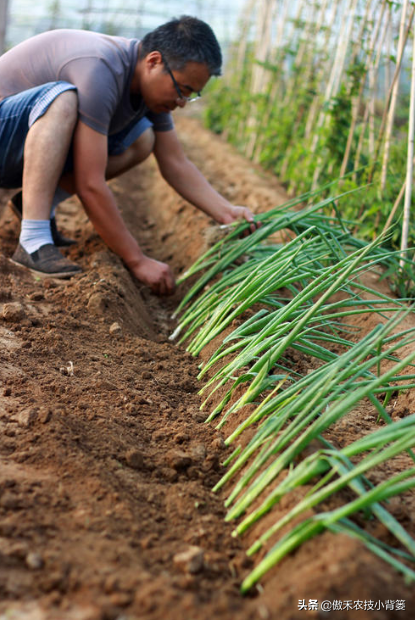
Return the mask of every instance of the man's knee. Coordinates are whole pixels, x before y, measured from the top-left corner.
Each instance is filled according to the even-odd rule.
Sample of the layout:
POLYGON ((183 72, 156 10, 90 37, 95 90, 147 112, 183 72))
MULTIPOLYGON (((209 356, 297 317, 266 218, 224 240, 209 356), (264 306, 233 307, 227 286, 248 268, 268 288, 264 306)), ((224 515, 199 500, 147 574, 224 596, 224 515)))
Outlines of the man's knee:
POLYGON ((136 164, 140 163, 146 159, 153 152, 155 141, 155 137, 153 129, 149 126, 140 136, 129 148, 133 159, 136 164))

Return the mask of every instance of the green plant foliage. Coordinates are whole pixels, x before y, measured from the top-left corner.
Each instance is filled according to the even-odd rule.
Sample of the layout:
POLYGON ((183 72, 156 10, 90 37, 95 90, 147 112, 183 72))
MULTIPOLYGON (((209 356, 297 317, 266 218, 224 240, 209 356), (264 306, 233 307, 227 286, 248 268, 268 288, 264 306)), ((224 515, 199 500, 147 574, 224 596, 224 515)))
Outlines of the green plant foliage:
MULTIPOLYGON (((405 179, 409 105, 408 94, 404 92, 399 96, 388 166, 386 187, 380 191, 380 171, 383 143, 376 156, 371 150, 366 111, 370 95, 367 88, 367 48, 372 30, 367 24, 359 54, 349 56, 337 92, 325 100, 321 82, 324 67, 331 52, 322 46, 318 36, 313 47, 308 43, 307 50, 312 60, 297 62, 303 41, 302 34, 307 23, 300 19, 297 24, 292 20, 297 37, 277 50, 267 61, 261 62, 255 59, 252 42, 248 47, 242 69, 231 64, 228 70, 230 77, 225 83, 217 82, 204 115, 206 126, 217 133, 223 133, 230 142, 265 168, 275 173, 291 193, 307 192, 315 186, 316 178, 320 186, 337 178, 338 186, 327 190, 326 196, 332 195, 340 189, 353 190, 371 181, 363 196, 351 196, 343 204, 344 217, 358 221, 360 236, 369 241, 381 234, 405 179), (347 178, 339 179, 352 123, 352 113, 357 100, 360 104, 346 168, 347 178), (252 93, 252 75, 258 65, 266 72, 265 85, 260 93, 252 93), (319 121, 323 113, 325 122, 319 121), (377 155, 380 161, 373 161, 377 155), (375 167, 374 177, 371 171, 375 167)), ((390 248, 400 248, 403 200, 396 213, 387 241, 390 248)), ((379 137, 384 103, 375 99, 375 115, 372 121, 374 140, 379 137)), ((412 247, 415 241, 415 227, 411 224, 408 244, 412 247)), ((391 60, 385 57, 384 63, 391 60)))
POLYGON ((368 269, 398 270, 396 252, 382 248, 379 240, 368 243, 355 237, 350 228, 353 223, 340 218, 344 202, 360 194, 354 193, 313 202, 317 197, 307 194, 300 199, 310 201, 306 211, 292 211, 296 199, 261 216, 264 225, 249 237, 239 238, 246 223, 234 228, 191 267, 182 279, 201 271, 201 275, 180 304, 181 321, 174 337, 183 331, 188 350, 197 355, 210 341, 227 330, 221 346, 201 368, 200 379, 211 373, 200 393, 209 393, 202 407, 208 407, 214 394, 221 388, 221 401, 207 415, 208 421, 219 417, 218 427, 224 428, 238 410, 239 420, 225 441, 236 448, 227 461, 228 470, 213 490, 234 484, 226 501, 228 522, 239 519, 234 534, 241 535, 272 510, 284 496, 301 487, 311 488, 288 513, 275 519, 248 552, 253 555, 272 540, 273 545, 241 586, 245 593, 273 566, 307 539, 326 530, 355 537, 409 579, 415 579, 415 571, 407 564, 415 561, 415 542, 380 502, 415 486, 414 466, 376 485, 371 482, 371 471, 404 452, 415 463, 415 415, 394 423, 386 409, 391 395, 415 386, 415 328, 397 331, 402 318, 411 311, 404 299, 394 299, 366 287, 359 278, 368 269), (338 450, 327 440, 327 432, 364 400, 372 404, 379 417, 377 430, 338 450), (393 547, 367 533, 356 518, 359 513, 379 520, 397 540, 393 547), (377 314, 383 320, 361 339, 347 321, 349 316, 368 312, 377 314), (291 361, 292 350, 313 359, 313 369, 304 374, 291 361), (346 487, 350 498, 335 510, 327 511, 323 503, 335 495, 339 498, 346 487), (280 530, 311 508, 315 515, 302 521, 275 542, 280 530), (281 230, 291 231, 291 240, 278 244, 267 241, 270 236, 281 230), (237 445, 248 429, 250 439, 237 445), (323 213, 329 206, 332 215, 323 213))

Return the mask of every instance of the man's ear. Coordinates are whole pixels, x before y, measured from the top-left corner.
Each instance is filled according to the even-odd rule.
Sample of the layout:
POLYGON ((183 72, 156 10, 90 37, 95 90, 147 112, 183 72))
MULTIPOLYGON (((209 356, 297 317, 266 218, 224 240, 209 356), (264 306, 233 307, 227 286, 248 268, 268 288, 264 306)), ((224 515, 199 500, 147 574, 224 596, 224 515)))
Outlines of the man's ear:
POLYGON ((163 64, 162 57, 161 53, 159 51, 155 50, 146 55, 145 60, 146 66, 150 69, 156 68, 159 65, 163 64))

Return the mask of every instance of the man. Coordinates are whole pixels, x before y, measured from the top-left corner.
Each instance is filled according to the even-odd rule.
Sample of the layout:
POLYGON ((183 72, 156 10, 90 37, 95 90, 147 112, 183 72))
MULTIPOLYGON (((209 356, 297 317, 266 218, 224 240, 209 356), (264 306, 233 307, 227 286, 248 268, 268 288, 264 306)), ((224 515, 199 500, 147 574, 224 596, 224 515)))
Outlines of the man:
POLYGON ((58 233, 53 215, 56 205, 65 197, 76 192, 98 233, 110 248, 119 255, 134 276, 161 295, 174 292, 175 280, 169 266, 145 256, 124 223, 106 180, 118 175, 141 162, 153 151, 162 176, 179 194, 219 223, 228 224, 240 218, 253 222, 253 215, 247 208, 234 206, 217 193, 185 155, 177 138, 170 112, 199 96, 211 76, 220 74, 222 58, 219 45, 213 32, 207 24, 195 18, 185 16, 172 20, 146 35, 142 41, 77 30, 55 30, 32 37, 0 57, 0 188, 22 187, 22 205, 17 195, 13 200, 16 212, 22 209, 22 227, 18 246, 13 257, 14 262, 42 275, 69 277, 81 269, 62 255, 56 246, 71 243, 58 233))

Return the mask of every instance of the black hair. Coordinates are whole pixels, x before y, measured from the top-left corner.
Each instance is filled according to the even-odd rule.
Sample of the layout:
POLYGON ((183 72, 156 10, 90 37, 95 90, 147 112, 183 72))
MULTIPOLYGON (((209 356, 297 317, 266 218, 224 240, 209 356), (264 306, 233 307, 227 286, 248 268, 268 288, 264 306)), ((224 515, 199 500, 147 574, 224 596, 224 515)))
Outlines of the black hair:
POLYGON ((159 51, 166 60, 172 70, 181 70, 189 62, 203 63, 207 65, 210 75, 221 75, 222 56, 219 44, 213 31, 208 24, 194 17, 184 15, 179 18, 175 18, 146 34, 141 41, 140 52, 140 59, 153 51, 159 51))

